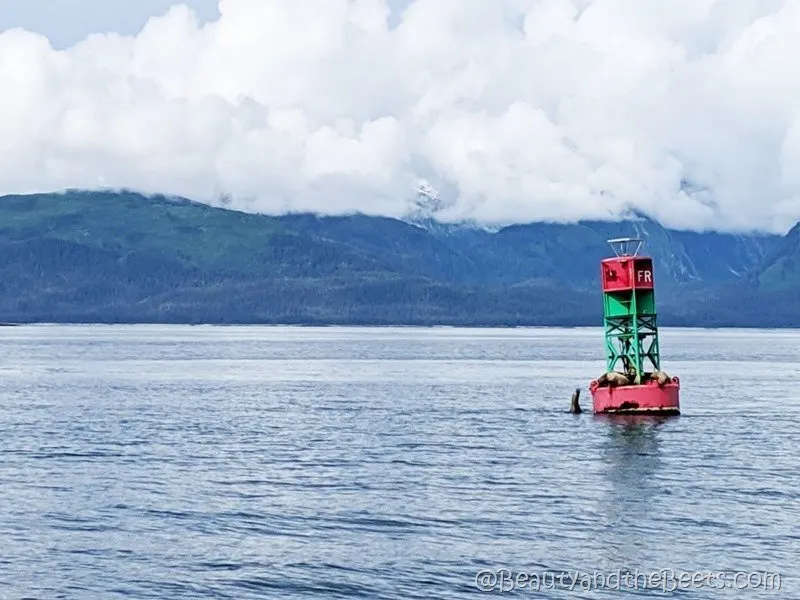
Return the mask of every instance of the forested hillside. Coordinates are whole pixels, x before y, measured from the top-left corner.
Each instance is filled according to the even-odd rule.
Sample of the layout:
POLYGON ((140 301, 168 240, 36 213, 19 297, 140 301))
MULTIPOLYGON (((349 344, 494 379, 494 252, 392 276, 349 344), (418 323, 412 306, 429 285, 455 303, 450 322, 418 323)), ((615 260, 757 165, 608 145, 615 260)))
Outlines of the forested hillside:
POLYGON ((792 307, 800 281, 794 268, 799 246, 797 229, 785 237, 672 231, 644 218, 620 223, 588 222, 568 225, 545 223, 515 225, 493 232, 470 226, 437 224, 431 227, 394 219, 356 215, 333 217, 299 214, 276 217, 226 210, 180 199, 148 198, 132 193, 71 192, 0 198, 0 321, 110 322, 434 324, 487 325, 599 325, 598 261, 609 254, 608 238, 631 234, 645 238, 645 251, 654 257, 662 322, 695 325, 792 325, 792 307), (771 299, 769 310, 761 306, 763 297, 771 299))

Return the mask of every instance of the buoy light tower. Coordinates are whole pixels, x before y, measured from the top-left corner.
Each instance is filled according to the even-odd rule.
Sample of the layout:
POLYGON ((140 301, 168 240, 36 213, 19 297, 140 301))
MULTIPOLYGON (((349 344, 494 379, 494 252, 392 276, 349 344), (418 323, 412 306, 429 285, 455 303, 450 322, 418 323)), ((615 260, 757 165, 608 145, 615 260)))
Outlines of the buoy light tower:
POLYGON ((679 414, 679 380, 661 371, 652 258, 638 255, 642 245, 640 238, 619 238, 608 240, 616 255, 601 261, 601 277, 603 296, 606 373, 590 383, 594 413, 638 413, 679 414))

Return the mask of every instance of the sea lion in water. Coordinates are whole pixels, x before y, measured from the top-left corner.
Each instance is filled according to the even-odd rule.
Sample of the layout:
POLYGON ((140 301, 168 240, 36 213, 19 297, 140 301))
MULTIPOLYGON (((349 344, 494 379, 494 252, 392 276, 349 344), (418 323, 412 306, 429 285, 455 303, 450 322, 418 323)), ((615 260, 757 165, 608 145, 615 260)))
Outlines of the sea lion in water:
POLYGON ((583 412, 580 406, 579 401, 580 392, 581 392, 580 388, 576 388, 576 389, 571 398, 570 412, 574 414, 579 414, 583 412))

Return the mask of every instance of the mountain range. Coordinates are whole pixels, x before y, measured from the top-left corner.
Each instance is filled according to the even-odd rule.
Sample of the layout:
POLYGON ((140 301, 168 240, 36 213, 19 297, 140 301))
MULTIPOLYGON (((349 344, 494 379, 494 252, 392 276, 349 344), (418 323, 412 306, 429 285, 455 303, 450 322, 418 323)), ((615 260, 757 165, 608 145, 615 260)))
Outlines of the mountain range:
POLYGON ((66 191, 62 193, 0 196, 0 320, 14 322, 121 322, 472 325, 600 325, 599 260, 613 254, 606 239, 631 235, 644 239, 643 252, 653 256, 661 324, 695 326, 794 326, 800 317, 800 226, 785 235, 676 231, 640 215, 621 222, 529 223, 488 230, 476 226, 443 224, 423 215, 407 220, 362 215, 324 216, 309 214, 266 215, 241 212, 182 199, 125 192, 66 191))

